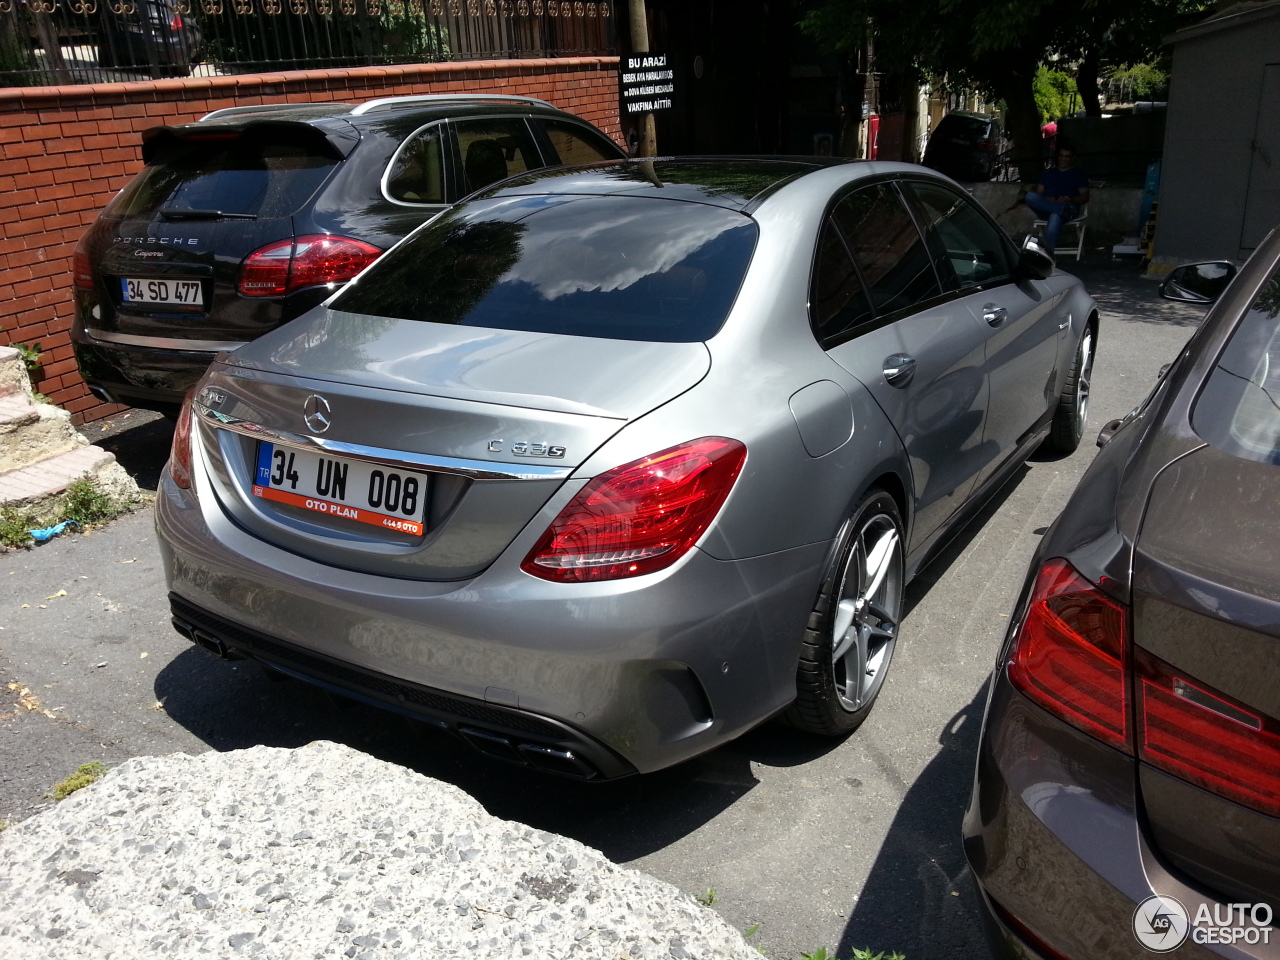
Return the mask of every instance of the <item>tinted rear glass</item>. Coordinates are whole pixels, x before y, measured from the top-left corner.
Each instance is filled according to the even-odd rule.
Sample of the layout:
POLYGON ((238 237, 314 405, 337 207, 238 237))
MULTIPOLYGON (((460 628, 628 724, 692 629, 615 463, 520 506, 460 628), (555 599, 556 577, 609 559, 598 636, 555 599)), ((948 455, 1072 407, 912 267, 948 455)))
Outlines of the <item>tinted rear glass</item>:
POLYGON ((312 196, 338 161, 315 148, 284 137, 242 136, 228 139, 172 140, 109 205, 105 212, 108 216, 145 217, 164 211, 218 211, 228 214, 266 219, 291 216, 312 196))
POLYGON ((754 249, 758 230, 753 220, 739 213, 697 203, 620 197, 523 198, 467 206, 433 221, 385 256, 332 302, 332 309, 408 320, 603 338, 661 342, 694 342, 708 339, 718 331, 733 304, 754 249))
POLYGON ((1280 464, 1280 270, 1277 270, 1263 287, 1228 343, 1196 404, 1193 414, 1194 429, 1205 441, 1226 452, 1242 458, 1280 464))

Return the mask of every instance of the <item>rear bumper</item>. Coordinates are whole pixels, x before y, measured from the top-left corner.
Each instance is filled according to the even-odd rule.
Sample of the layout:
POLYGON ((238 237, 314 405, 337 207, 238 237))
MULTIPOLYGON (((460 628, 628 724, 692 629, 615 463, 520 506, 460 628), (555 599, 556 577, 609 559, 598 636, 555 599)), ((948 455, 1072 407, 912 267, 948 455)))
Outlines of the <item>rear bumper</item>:
POLYGON ((217 355, 216 351, 173 350, 122 344, 96 339, 80 324, 73 324, 71 332, 72 345, 81 376, 99 399, 167 413, 175 412, 180 406, 187 392, 196 384, 217 355))
POLYGON ((156 511, 157 529, 175 612, 189 630, 199 615, 213 618, 202 626, 211 636, 293 674, 394 709, 437 720, 467 736, 466 728, 503 733, 504 724, 484 724, 455 705, 460 702, 541 726, 519 743, 558 744, 591 760, 602 777, 657 770, 714 748, 781 710, 794 698, 796 657, 828 545, 820 543, 744 561, 718 561, 695 549, 668 570, 631 580, 591 584, 552 584, 522 573, 519 562, 542 530, 534 521, 485 572, 464 581, 412 581, 340 569, 277 548, 234 525, 207 488, 198 499, 163 476, 156 511), (404 705, 399 695, 450 697, 456 704, 440 713, 404 705))
MULTIPOLYGON (((1157 894, 1178 899, 1193 919, 1202 904, 1228 912, 1225 904, 1168 869, 1149 844, 1139 810, 1136 762, 1054 718, 1019 694, 997 669, 980 746, 974 790, 963 826, 964 851, 988 907, 988 931, 996 957, 1043 957, 1047 960, 1094 960, 1098 957, 1148 959, 1152 954, 1134 935, 1134 913, 1145 899, 1157 894)), ((1209 942, 1193 923, 1186 940, 1175 952, 1178 957, 1280 958, 1280 931, 1272 929, 1253 944, 1241 939, 1232 945, 1209 942)))

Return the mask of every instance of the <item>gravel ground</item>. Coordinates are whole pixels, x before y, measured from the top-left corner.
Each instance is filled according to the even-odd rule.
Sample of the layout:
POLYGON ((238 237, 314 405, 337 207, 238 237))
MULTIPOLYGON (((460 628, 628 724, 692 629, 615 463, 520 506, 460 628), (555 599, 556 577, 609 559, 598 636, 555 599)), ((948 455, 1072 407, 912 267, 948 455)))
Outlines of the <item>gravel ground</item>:
POLYGON ((296 750, 258 746, 232 752, 133 758, 60 804, 0 834, 0 956, 36 960, 262 956, 277 960, 301 958, 524 958, 758 960, 759 956, 720 916, 664 882, 612 863, 579 842, 491 816, 462 790, 338 744, 319 740, 296 750))

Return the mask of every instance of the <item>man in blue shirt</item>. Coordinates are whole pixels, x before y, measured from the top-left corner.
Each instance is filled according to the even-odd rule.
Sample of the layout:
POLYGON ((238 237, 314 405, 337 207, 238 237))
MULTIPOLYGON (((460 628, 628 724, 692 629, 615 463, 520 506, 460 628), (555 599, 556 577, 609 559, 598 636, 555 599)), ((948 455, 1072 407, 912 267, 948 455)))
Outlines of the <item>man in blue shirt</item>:
POLYGON ((1051 253, 1055 250, 1063 224, 1079 215, 1080 205, 1087 203, 1089 199, 1089 180, 1085 173, 1074 166, 1075 154, 1072 148, 1064 146, 1058 151, 1056 167, 1044 170, 1034 190, 1026 195, 1025 202, 1036 214, 1038 218, 1046 221, 1045 244, 1051 253))

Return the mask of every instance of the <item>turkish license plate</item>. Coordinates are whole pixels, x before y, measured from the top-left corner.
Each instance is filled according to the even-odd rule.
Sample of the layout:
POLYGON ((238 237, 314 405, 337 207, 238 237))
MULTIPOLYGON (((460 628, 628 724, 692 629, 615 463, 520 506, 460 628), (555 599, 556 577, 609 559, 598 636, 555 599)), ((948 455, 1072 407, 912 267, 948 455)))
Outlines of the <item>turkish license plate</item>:
POLYGON ((189 306, 203 306, 201 281, 195 280, 121 278, 123 302, 189 306))
POLYGON ((359 460, 342 458, 260 441, 252 489, 253 496, 298 507, 318 514, 346 519, 416 536, 423 535, 429 475, 396 469, 359 460))

